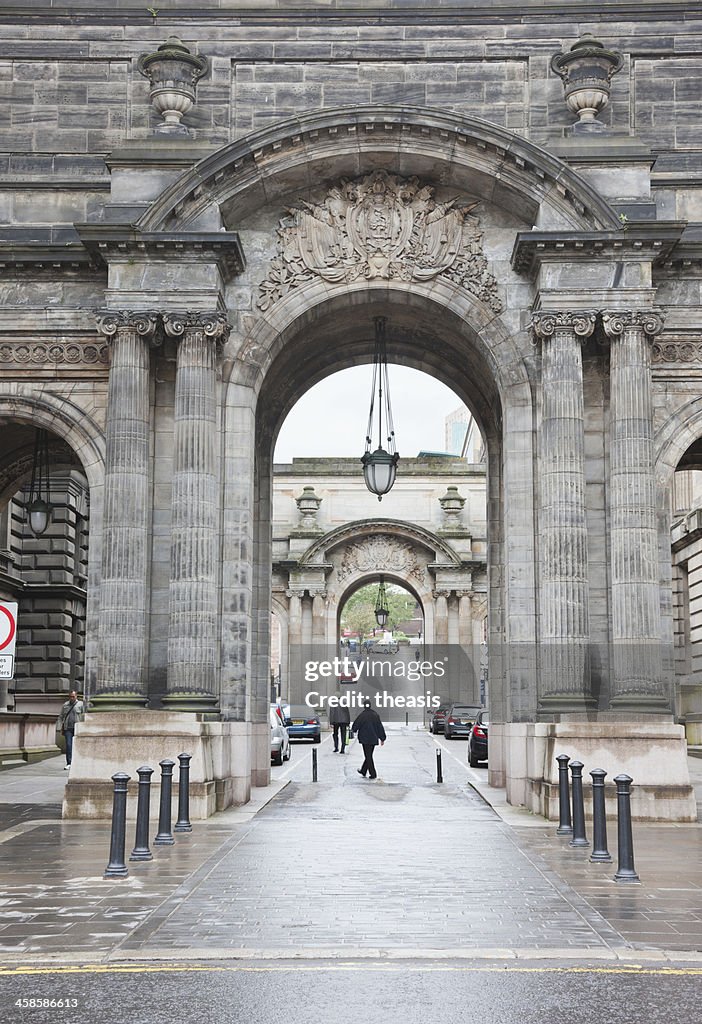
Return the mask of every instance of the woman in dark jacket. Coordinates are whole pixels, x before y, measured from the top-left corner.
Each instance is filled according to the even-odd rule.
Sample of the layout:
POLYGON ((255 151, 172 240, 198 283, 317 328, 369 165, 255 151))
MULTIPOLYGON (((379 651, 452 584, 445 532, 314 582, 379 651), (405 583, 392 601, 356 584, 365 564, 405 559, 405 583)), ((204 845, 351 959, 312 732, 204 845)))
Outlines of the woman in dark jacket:
POLYGON ((365 700, 364 705, 364 710, 357 716, 351 728, 352 734, 356 735, 364 750, 364 763, 358 771, 365 778, 367 771, 371 779, 378 778, 373 759, 374 748, 379 744, 384 745, 386 734, 378 713, 371 707, 370 700, 365 700))

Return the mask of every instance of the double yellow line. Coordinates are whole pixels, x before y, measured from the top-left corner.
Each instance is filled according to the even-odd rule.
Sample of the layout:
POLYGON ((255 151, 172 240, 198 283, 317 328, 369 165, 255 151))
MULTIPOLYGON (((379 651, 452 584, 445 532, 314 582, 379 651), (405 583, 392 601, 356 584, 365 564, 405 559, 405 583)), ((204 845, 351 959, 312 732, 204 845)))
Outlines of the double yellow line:
POLYGON ((303 964, 293 960, 263 966, 239 962, 222 965, 183 962, 64 965, 6 965, 0 967, 0 977, 20 976, 91 974, 96 975, 182 973, 203 973, 348 972, 421 973, 437 972, 454 973, 581 974, 604 975, 657 976, 702 976, 702 967, 649 966, 637 964, 622 964, 607 966, 559 965, 514 965, 507 963, 489 965, 428 963, 424 964, 383 963, 363 961, 347 962, 320 962, 313 964, 303 964))

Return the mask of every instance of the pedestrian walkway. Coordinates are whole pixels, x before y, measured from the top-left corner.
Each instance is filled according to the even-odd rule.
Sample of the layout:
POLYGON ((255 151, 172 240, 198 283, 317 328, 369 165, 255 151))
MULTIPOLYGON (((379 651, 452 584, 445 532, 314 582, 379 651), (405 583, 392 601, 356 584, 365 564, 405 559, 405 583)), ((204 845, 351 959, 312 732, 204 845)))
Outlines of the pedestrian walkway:
POLYGON ((139 959, 237 957, 509 956, 560 955, 627 958, 646 948, 656 952, 702 950, 702 829, 698 826, 636 826, 635 839, 641 886, 615 886, 612 866, 594 865, 555 836, 555 826, 522 811, 506 811, 505 820, 468 784, 485 778, 485 771, 467 768, 464 743, 439 741, 444 750, 444 785, 435 781, 436 741, 422 730, 394 728, 376 758, 380 779, 374 782, 357 775, 363 752, 354 744, 344 756, 333 752, 328 736, 319 747, 295 744, 292 763, 274 771, 279 782, 268 792, 255 791, 260 808, 233 809, 199 824, 170 849, 157 849, 153 863, 131 864, 127 880, 103 880, 110 834, 106 823, 53 821, 44 810, 55 806, 63 779, 51 761, 17 770, 11 799, 42 798, 34 822, 28 816, 11 826, 0 846, 3 897, 0 906, 0 949, 7 960, 38 956, 139 959), (312 749, 318 752, 318 783, 311 782, 312 749), (45 772, 46 788, 41 790, 39 771, 45 772))

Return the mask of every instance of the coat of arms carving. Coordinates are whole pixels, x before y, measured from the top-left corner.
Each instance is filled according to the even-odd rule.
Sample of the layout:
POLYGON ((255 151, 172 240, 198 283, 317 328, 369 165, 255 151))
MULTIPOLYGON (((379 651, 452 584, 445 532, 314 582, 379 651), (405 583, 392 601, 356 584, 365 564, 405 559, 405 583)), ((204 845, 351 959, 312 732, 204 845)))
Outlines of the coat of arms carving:
POLYGON ((278 230, 278 256, 273 260, 266 278, 261 284, 258 305, 264 311, 291 290, 316 277, 332 282, 380 279, 424 282, 442 274, 464 287, 498 312, 502 309, 495 278, 490 272, 482 247, 482 235, 477 218, 470 213, 478 203, 469 204, 457 198, 442 202, 435 200, 433 187, 413 178, 405 179, 380 170, 354 181, 345 180, 329 190, 320 203, 300 200, 301 207, 289 209, 278 230))

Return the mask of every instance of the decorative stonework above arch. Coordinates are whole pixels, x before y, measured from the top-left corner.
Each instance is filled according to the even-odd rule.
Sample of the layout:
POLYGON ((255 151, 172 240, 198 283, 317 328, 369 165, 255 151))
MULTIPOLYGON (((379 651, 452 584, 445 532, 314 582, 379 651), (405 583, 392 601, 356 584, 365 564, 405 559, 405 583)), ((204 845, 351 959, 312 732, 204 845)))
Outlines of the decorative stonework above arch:
POLYGON ((415 548, 410 544, 390 534, 377 534, 346 545, 342 550, 341 560, 337 570, 337 580, 342 582, 358 573, 390 571, 397 573, 408 579, 412 579, 421 584, 425 582, 426 570, 419 560, 415 548))
POLYGON ((263 311, 300 284, 318 278, 334 283, 374 280, 428 281, 440 275, 467 289, 497 313, 503 311, 496 280, 490 272, 482 247, 482 235, 477 217, 470 213, 479 204, 456 197, 442 203, 435 198, 435 188, 415 177, 405 178, 379 170, 354 180, 343 179, 312 203, 299 199, 300 206, 289 209, 278 228, 278 253, 261 285, 257 305, 263 311))

